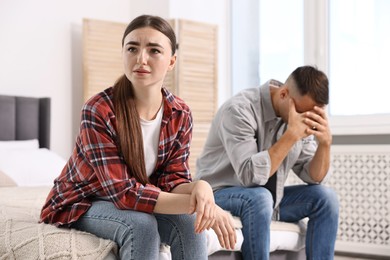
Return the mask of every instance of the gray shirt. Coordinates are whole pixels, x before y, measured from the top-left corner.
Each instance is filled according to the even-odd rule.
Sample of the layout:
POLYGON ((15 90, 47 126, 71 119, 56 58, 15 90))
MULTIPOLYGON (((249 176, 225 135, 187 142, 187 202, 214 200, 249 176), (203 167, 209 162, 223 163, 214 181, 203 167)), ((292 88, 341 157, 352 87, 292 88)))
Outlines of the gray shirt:
MULTIPOLYGON (((241 186, 248 187, 265 185, 269 179, 271 166, 271 161, 268 150, 283 134, 287 127, 281 118, 276 116, 271 100, 270 91, 271 85, 278 87, 283 84, 275 80, 270 80, 260 87, 243 90, 223 104, 218 111, 212 123, 203 151, 197 160, 197 168, 196 179, 202 179, 210 183, 214 191, 228 186, 241 186)), ((308 170, 309 164, 317 148, 317 144, 313 136, 309 136, 295 143, 277 171, 277 179, 275 209, 283 196, 284 184, 291 169, 296 173, 300 179, 307 183, 318 184, 310 178, 308 170)))

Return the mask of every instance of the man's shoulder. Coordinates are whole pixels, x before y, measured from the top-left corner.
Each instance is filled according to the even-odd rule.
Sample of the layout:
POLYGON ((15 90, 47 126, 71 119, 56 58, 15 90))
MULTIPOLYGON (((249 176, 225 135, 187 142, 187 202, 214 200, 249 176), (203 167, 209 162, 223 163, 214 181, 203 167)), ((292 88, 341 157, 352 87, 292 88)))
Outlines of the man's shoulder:
POLYGON ((252 87, 254 88, 250 88, 244 89, 239 92, 231 98, 229 99, 227 103, 229 103, 233 105, 236 105, 243 106, 258 102, 260 98, 260 91, 261 87, 252 87))

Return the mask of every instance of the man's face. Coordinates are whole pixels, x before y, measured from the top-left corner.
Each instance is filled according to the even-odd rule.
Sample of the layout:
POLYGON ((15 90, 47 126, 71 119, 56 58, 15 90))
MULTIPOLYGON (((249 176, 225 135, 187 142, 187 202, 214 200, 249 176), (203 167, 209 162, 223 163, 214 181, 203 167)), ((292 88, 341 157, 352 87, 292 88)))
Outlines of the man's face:
POLYGON ((289 108, 290 110, 289 104, 289 100, 290 98, 294 101, 295 107, 296 112, 301 113, 302 113, 313 110, 314 106, 318 106, 312 98, 308 95, 301 96, 296 88, 293 84, 288 84, 288 83, 284 86, 286 86, 286 94, 284 98, 283 99, 280 111, 280 115, 285 122, 288 122, 289 108))

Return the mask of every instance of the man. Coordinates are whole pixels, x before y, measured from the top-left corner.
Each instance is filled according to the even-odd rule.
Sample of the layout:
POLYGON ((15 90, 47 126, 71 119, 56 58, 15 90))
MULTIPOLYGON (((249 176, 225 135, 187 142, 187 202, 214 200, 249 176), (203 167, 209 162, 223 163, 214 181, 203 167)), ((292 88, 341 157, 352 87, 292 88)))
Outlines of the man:
POLYGON ((295 222, 307 217, 309 218, 306 243, 306 259, 333 259, 334 247, 338 224, 338 200, 336 194, 330 189, 320 184, 327 178, 330 165, 330 150, 332 138, 324 106, 329 102, 328 79, 324 73, 311 66, 302 66, 293 71, 284 84, 274 80, 270 80, 259 88, 246 89, 236 95, 222 105, 213 121, 204 149, 197 161, 197 178, 208 181, 213 188, 216 202, 220 207, 241 218, 244 238, 242 253, 244 259, 269 259, 270 224, 272 219, 289 222, 295 222), (283 186, 290 170, 294 171, 307 185, 283 186))

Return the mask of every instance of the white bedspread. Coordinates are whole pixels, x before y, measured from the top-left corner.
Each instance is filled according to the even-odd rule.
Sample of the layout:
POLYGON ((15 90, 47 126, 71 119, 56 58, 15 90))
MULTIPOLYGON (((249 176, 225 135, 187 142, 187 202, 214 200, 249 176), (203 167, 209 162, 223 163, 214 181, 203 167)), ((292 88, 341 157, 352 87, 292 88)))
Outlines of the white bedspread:
POLYGON ((90 234, 71 229, 59 228, 46 224, 38 224, 40 211, 43 204, 49 191, 49 187, 5 187, 0 189, 0 259, 14 259, 18 260, 39 259, 77 259, 88 260, 105 259, 112 251, 116 251, 116 244, 112 241, 102 239, 90 234))
MULTIPOLYGON (((102 239, 88 233, 64 228, 58 228, 52 225, 38 223, 41 208, 51 187, 0 187, 0 260, 11 259, 21 260, 36 259, 94 259, 111 259, 117 252, 117 246, 113 241, 102 239)), ((304 224, 295 224, 279 222, 272 222, 271 229, 271 236, 270 251, 281 250, 299 251, 300 249, 304 248, 306 227, 304 224)), ((216 235, 211 229, 206 232, 208 240, 208 254, 210 255, 220 250, 224 250, 220 245, 216 235)), ((238 240, 234 251, 239 251, 243 241, 243 236, 240 228, 242 223, 235 217, 236 231, 238 240)), ((160 260, 165 260, 171 258, 169 247, 163 245, 160 249, 160 260)))

